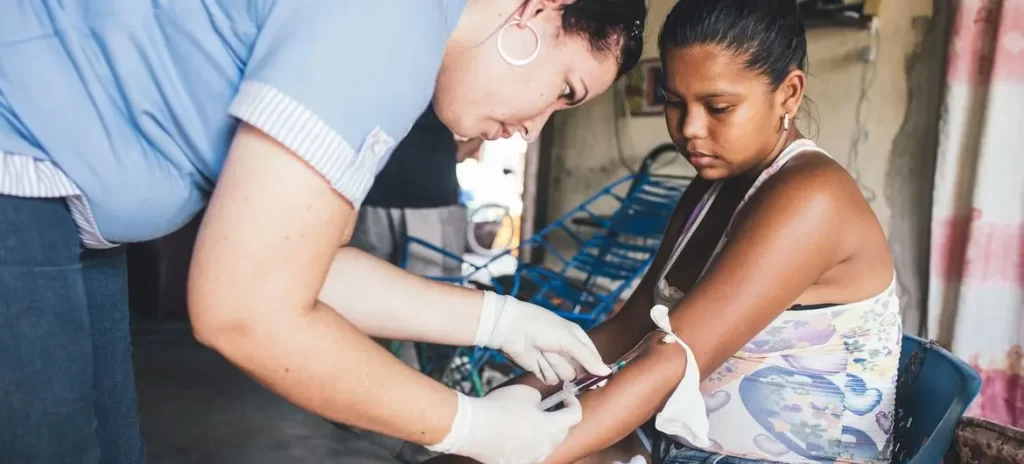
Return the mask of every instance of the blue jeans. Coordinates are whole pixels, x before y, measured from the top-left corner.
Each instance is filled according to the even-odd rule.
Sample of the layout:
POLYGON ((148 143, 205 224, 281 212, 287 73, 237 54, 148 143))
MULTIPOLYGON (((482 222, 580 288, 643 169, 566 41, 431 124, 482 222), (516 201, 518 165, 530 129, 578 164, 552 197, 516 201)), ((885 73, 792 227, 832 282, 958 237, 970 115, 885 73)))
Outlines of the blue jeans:
POLYGON ((71 215, 63 199, 28 199, 0 195, 0 461, 15 463, 131 464, 144 462, 131 355, 125 259, 122 251, 82 251, 71 215))
POLYGON ((753 460, 725 455, 691 448, 681 444, 656 429, 653 420, 641 426, 640 433, 650 441, 653 462, 663 464, 779 464, 772 461, 753 460))
POLYGON ((665 450, 663 458, 660 462, 664 464, 777 464, 770 461, 753 460, 741 458, 720 454, 689 448, 680 444, 673 444, 665 450))

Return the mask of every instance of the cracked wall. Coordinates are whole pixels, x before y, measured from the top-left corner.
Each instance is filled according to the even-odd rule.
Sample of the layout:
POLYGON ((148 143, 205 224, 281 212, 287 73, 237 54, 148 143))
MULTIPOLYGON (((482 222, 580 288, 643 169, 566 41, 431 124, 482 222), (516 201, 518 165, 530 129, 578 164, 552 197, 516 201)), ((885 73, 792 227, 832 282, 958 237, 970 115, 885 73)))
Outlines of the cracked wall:
POLYGON ((917 334, 925 333, 924 307, 927 303, 929 262, 931 209, 935 167, 939 136, 939 120, 943 99, 947 39, 952 16, 952 4, 943 0, 935 0, 933 15, 912 17, 912 25, 915 35, 915 47, 907 55, 905 62, 905 73, 907 80, 906 116, 893 141, 884 183, 885 189, 885 201, 892 212, 888 234, 898 273, 899 294, 904 315, 904 331, 917 334))

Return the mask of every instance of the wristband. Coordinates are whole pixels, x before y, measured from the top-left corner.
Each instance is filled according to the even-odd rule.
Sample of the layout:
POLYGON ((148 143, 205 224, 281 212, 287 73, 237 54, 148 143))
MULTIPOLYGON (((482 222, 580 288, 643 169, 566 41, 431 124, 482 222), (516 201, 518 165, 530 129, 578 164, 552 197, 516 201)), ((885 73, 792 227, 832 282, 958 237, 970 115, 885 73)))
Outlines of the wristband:
POLYGON ((480 319, 473 345, 486 348, 493 333, 498 319, 503 311, 506 301, 507 296, 500 295, 491 291, 484 291, 483 299, 483 303, 480 314, 480 319))

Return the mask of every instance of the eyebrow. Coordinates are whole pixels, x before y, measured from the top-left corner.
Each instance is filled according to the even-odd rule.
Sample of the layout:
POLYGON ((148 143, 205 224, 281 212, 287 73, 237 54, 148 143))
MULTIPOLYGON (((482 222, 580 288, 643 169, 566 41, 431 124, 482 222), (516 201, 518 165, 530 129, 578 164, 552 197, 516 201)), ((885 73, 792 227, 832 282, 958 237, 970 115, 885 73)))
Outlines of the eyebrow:
POLYGON ((702 100, 707 99, 719 97, 726 97, 733 96, 733 93, 718 91, 720 92, 711 92, 699 94, 697 98, 702 100))
MULTIPOLYGON (((704 93, 697 95, 697 100, 703 100, 720 97, 725 97, 734 96, 735 94, 727 92, 717 91, 719 92, 712 92, 704 93)), ((670 89, 666 86, 662 86, 662 91, 669 95, 678 99, 682 99, 684 98, 670 89)))

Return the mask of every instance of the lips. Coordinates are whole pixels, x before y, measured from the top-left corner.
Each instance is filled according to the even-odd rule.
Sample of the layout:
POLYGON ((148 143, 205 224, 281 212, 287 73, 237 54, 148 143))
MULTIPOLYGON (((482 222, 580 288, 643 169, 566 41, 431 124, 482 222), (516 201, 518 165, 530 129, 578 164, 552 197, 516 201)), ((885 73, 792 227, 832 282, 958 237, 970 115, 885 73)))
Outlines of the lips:
POLYGON ((505 124, 501 124, 501 125, 488 135, 482 137, 485 139, 491 141, 500 139, 509 138, 514 134, 505 124))
POLYGON ((712 165, 717 162, 717 157, 700 152, 695 151, 691 151, 686 155, 687 159, 693 166, 698 167, 707 167, 712 165))

